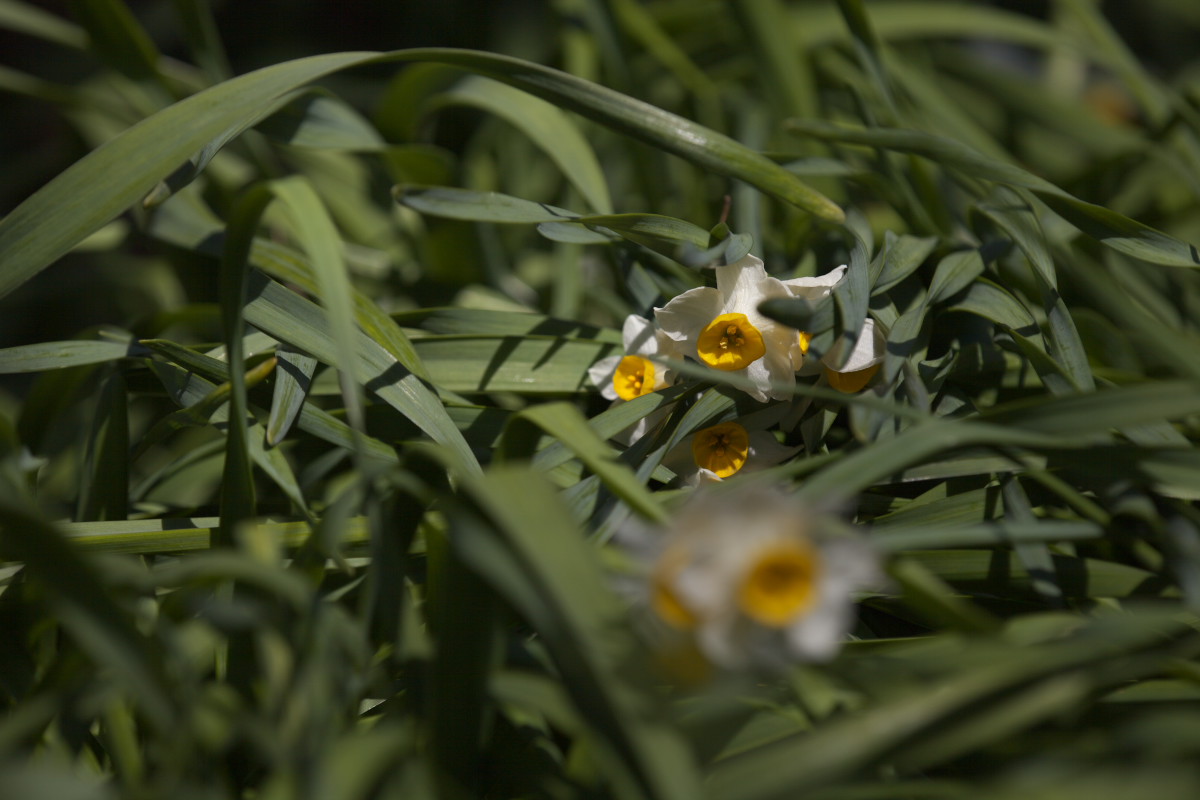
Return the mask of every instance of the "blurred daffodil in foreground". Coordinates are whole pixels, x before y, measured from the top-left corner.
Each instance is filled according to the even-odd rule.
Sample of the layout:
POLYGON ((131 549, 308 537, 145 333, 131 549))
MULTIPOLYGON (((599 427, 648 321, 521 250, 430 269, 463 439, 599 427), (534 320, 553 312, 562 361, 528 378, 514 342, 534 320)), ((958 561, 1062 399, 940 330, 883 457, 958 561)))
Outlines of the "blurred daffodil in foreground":
POLYGON ((777 668, 796 661, 825 661, 836 655, 854 621, 854 592, 877 584, 881 573, 874 552, 861 540, 834 534, 838 522, 800 506, 791 498, 775 491, 750 490, 739 493, 700 493, 683 508, 669 531, 647 553, 647 577, 642 596, 655 617, 679 635, 691 637, 699 651, 714 664, 728 669, 755 667, 777 668))

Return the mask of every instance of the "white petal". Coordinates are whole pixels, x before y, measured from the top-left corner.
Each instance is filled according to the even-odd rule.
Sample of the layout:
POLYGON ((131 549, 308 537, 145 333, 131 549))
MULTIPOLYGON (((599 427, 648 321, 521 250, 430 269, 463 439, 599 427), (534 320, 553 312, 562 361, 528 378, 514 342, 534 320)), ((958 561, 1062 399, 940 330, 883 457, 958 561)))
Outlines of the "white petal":
POLYGON ((877 554, 866 541, 850 538, 826 540, 820 547, 822 572, 818 603, 813 612, 797 622, 788 631, 789 644, 797 657, 809 660, 826 660, 835 655, 846 635, 854 625, 855 609, 851 594, 859 590, 878 585, 882 580, 877 554))
POLYGON ((784 331, 794 339, 795 330, 782 325, 758 312, 757 308, 759 304, 768 299, 777 298, 786 298, 790 296, 787 288, 782 281, 772 277, 766 277, 759 281, 754 289, 754 293, 750 303, 744 308, 736 309, 741 313, 746 313, 749 319, 765 336, 772 331, 778 330, 781 341, 787 340, 784 331))
POLYGON ((766 354, 746 367, 742 373, 755 383, 754 390, 746 390, 751 397, 761 402, 771 399, 780 400, 792 398, 791 387, 795 386, 795 377, 789 354, 777 340, 773 341, 764 337, 766 341, 766 354), (773 388, 772 383, 779 384, 779 388, 773 388))
POLYGON ((781 463, 792 456, 800 450, 800 446, 789 447, 779 443, 773 435, 765 431, 749 431, 749 455, 743 469, 748 471, 761 469, 781 463))
POLYGON ((730 313, 734 312, 747 314, 761 302, 761 290, 760 285, 767 277, 762 261, 754 256, 748 255, 733 264, 716 268, 717 286, 722 302, 722 313, 730 313))
MULTIPOLYGON (((656 409, 612 438, 616 441, 627 446, 641 438, 650 430, 655 427, 667 417, 673 408, 674 403, 669 403, 656 409)), ((620 402, 626 402, 618 400, 613 406, 620 402)))
POLYGON ((635 314, 629 314, 623 324, 622 335, 625 354, 651 355, 656 348, 657 331, 654 325, 650 320, 635 314))
POLYGON ((838 366, 845 356, 847 341, 844 337, 838 339, 822 359, 824 365, 837 372, 853 372, 869 368, 883 361, 886 351, 886 339, 877 327, 872 319, 868 317, 844 365, 838 366))
POLYGON ((844 638, 853 624, 853 606, 848 598, 826 603, 822 603, 809 614, 799 620, 788 629, 787 636, 789 647, 795 657, 805 661, 827 661, 837 654, 844 638))
POLYGON ((833 288, 842 280, 847 269, 847 265, 842 265, 821 276, 799 278, 783 281, 793 296, 813 300, 821 299, 829 295, 833 288))
POLYGON ((860 539, 847 537, 828 540, 821 545, 821 555, 825 576, 824 591, 835 596, 844 596, 856 591, 877 586, 883 581, 883 575, 880 568, 878 555, 867 541, 860 539))
POLYGON ((656 329, 656 334, 653 346, 653 352, 648 352, 644 355, 651 356, 659 356, 665 358, 683 359, 685 355, 679 344, 660 329, 656 329))
POLYGON ((617 368, 623 357, 618 355, 605 357, 598 360, 588 369, 588 375, 593 384, 600 389, 601 396, 612 401, 618 397, 612 381, 617 368))
POLYGON ((694 355, 695 347, 700 331, 721 313, 721 297, 717 290, 710 287, 700 287, 682 293, 670 301, 663 307, 654 309, 655 317, 663 333, 669 338, 677 342, 690 342, 691 346, 689 355, 694 355))

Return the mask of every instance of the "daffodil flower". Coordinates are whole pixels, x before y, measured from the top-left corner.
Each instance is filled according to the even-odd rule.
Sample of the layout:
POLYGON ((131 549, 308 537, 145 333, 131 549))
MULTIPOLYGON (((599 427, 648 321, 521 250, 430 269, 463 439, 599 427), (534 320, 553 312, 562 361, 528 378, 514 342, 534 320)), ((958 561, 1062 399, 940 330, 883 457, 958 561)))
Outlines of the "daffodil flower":
POLYGON ((788 407, 777 404, 766 409, 700 429, 671 450, 664 458, 664 464, 674 471, 686 485, 695 485, 723 480, 743 471, 754 471, 780 463, 796 453, 801 448, 782 445, 767 429, 781 418, 788 407))
POLYGON ((847 355, 846 350, 849 345, 844 337, 838 339, 821 360, 825 376, 832 388, 845 393, 856 393, 866 387, 878 372, 886 354, 886 336, 869 316, 865 321, 860 334, 847 355))
POLYGON ((655 356, 680 357, 674 342, 655 327, 651 321, 638 315, 631 314, 626 318, 622 331, 625 355, 600 358, 588 371, 589 378, 600 390, 602 396, 608 399, 627 401, 671 385, 673 377, 670 369, 651 360, 655 356))
MULTIPOLYGON (((792 297, 802 298, 812 303, 822 300, 830 295, 833 290, 842 280, 848 267, 842 265, 821 276, 799 278, 782 281, 792 297)), ((804 358, 808 352, 812 337, 810 332, 798 331, 791 352, 794 371, 802 371, 804 364, 804 358)))
POLYGON ((684 292, 655 311, 655 316, 665 335, 677 343, 683 353, 716 370, 743 373, 755 385, 746 391, 758 401, 789 398, 795 371, 792 364, 792 353, 796 332, 760 314, 757 306, 767 299, 790 297, 790 290, 782 281, 766 275, 762 261, 750 254, 732 264, 716 268, 717 288, 701 287, 684 292))
POLYGON ((829 519, 799 507, 791 498, 774 491, 750 490, 742 494, 700 495, 682 510, 649 566, 644 600, 654 617, 678 635, 693 637, 700 651, 714 664, 733 670, 753 666, 780 667, 794 661, 825 661, 835 656, 854 621, 853 593, 876 584, 881 578, 877 558, 865 542, 850 537, 827 535, 832 524, 829 519))

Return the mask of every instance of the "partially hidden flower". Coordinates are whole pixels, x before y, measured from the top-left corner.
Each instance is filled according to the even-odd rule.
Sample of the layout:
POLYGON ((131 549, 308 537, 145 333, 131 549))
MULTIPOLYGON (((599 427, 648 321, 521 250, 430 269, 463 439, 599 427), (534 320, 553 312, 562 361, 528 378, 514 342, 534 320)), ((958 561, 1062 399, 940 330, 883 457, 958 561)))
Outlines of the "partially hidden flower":
MULTIPOLYGON (((848 268, 847 265, 841 265, 823 275, 814 277, 804 277, 782 281, 792 297, 802 298, 812 303, 825 299, 842 280, 848 268)), ((794 371, 801 371, 812 339, 811 332, 797 331, 795 340, 791 349, 794 371)))
POLYGON ((865 388, 877 374, 886 356, 886 337, 880 327, 868 316, 857 339, 851 346, 845 337, 840 337, 822 358, 821 363, 826 378, 832 388, 845 393, 856 393, 865 388))
POLYGON ((624 355, 606 357, 598 360, 588 371, 589 378, 600 390, 603 397, 612 400, 630 400, 671 385, 674 377, 671 370, 651 359, 658 356, 673 358, 681 357, 674 342, 646 318, 632 314, 625 319, 622 331, 624 355))
POLYGON ((778 464, 795 454, 800 448, 783 445, 767 429, 781 418, 787 407, 776 405, 766 409, 700 429, 671 450, 664 459, 664 463, 676 473, 685 485, 695 485, 723 480, 741 472, 750 472, 778 464))
POLYGON ((681 512, 651 554, 644 598, 654 617, 681 636, 687 636, 711 663, 730 669, 753 667, 778 668, 797 661, 826 661, 837 654, 854 622, 854 593, 877 584, 881 577, 877 556, 863 540, 830 534, 838 523, 798 505, 794 499, 775 491, 747 490, 741 494, 700 492, 681 512))
POLYGON ((759 401, 788 398, 795 379, 791 353, 796 332, 758 313, 758 305, 767 299, 790 297, 790 292, 783 282, 766 274, 762 260, 748 254, 736 263, 715 268, 717 287, 701 287, 685 291, 654 312, 663 333, 678 344, 683 353, 716 370, 742 373, 754 383, 746 392, 759 401))

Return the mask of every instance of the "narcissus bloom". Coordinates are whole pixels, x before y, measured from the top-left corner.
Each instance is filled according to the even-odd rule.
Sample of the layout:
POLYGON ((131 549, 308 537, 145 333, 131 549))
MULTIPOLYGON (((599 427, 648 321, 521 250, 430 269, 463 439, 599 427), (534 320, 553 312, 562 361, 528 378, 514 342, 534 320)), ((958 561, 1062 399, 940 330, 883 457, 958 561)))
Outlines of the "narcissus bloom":
POLYGON ((762 261, 750 254, 732 264, 716 268, 717 288, 701 287, 684 292, 655 311, 656 320, 665 334, 677 343, 683 353, 716 370, 742 373, 754 382, 753 388, 746 391, 757 400, 785 399, 791 396, 789 389, 795 379, 791 353, 797 332, 760 314, 757 306, 767 299, 790 297, 790 292, 783 282, 766 274, 762 261))
POLYGON ((612 400, 630 400, 671 385, 674 376, 664 365, 650 360, 657 355, 675 359, 681 357, 674 342, 646 318, 631 314, 626 318, 622 332, 625 355, 600 358, 588 371, 589 378, 600 390, 603 397, 612 400))
MULTIPOLYGON (((844 277, 848 265, 842 265, 821 276, 800 278, 783 281, 791 296, 801 298, 814 303, 827 297, 844 277)), ((810 332, 798 331, 791 351, 794 371, 800 371, 812 337, 810 332)))
POLYGON ((767 429, 780 420, 787 407, 777 404, 732 420, 718 423, 698 430, 669 452, 664 459, 664 464, 677 474, 684 484, 694 485, 722 480, 744 471, 754 471, 778 464, 795 454, 800 448, 783 445, 767 429))
POLYGON ((825 375, 832 388, 845 393, 855 393, 866 387, 878 372, 886 355, 886 337, 873 320, 868 317, 856 342, 851 347, 844 338, 839 338, 821 360, 825 375), (850 348, 848 356, 845 351, 850 348))
POLYGON ((836 655, 854 620, 854 593, 880 581, 879 562, 871 549, 860 539, 829 535, 837 523, 797 505, 792 498, 774 491, 751 490, 741 494, 701 494, 684 508, 651 556, 644 602, 660 622, 680 635, 691 636, 702 653, 714 664, 734 669, 752 666, 780 667, 794 661, 824 661, 836 655))

